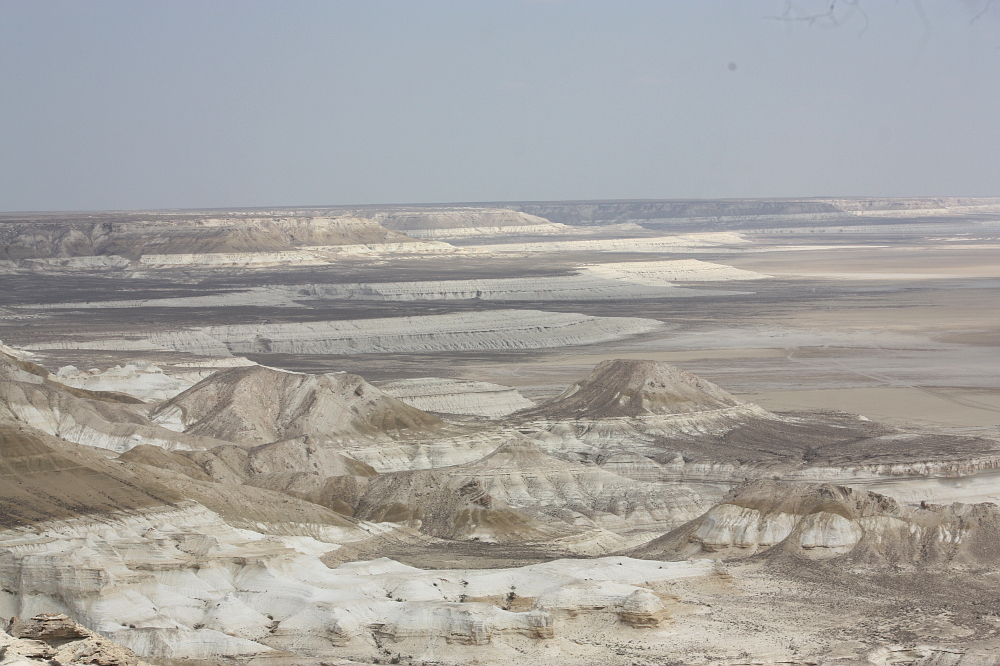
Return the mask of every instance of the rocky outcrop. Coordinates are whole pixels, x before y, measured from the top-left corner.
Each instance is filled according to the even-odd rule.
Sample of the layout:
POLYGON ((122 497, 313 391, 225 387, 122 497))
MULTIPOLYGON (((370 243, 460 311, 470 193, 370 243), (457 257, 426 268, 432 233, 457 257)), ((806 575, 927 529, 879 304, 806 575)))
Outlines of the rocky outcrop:
POLYGON ((87 637, 90 633, 83 627, 75 623, 67 616, 60 614, 41 614, 25 620, 15 617, 11 619, 8 631, 13 637, 50 642, 62 642, 76 640, 87 637))
POLYGON ((738 487, 719 504, 697 519, 631 552, 636 556, 679 557, 706 556, 736 558, 765 553, 770 557, 792 557, 806 559, 848 558, 853 561, 902 564, 970 564, 995 566, 1000 560, 1000 506, 989 504, 940 506, 923 503, 918 507, 901 506, 891 498, 866 491, 831 485, 794 484, 760 480, 738 487))
POLYGON ((140 666, 144 665, 133 651, 89 630, 62 614, 41 614, 25 619, 13 617, 7 633, 0 631, 0 664, 7 666, 27 666, 31 664, 45 665, 60 664, 70 666, 86 664, 100 666, 140 666))
POLYGON ((597 540, 579 552, 600 553, 619 548, 626 540, 616 534, 628 534, 633 544, 640 534, 660 533, 695 515, 718 495, 682 486, 642 482, 616 475, 594 464, 573 463, 544 454, 533 442, 515 437, 478 461, 435 469, 387 473, 370 479, 361 495, 356 499, 357 517, 378 522, 394 522, 439 537, 502 543, 527 543, 558 540, 583 532, 592 532, 597 540))
POLYGON ((626 598, 619 613, 620 620, 631 626, 641 628, 653 628, 658 627, 670 618, 670 614, 659 597, 649 590, 641 589, 635 591, 626 598))

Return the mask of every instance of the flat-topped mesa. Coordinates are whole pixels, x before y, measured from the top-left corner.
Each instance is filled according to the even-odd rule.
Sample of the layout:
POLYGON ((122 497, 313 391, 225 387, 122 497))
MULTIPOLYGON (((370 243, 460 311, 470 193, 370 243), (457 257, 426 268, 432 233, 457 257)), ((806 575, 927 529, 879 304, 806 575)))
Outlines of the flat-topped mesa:
POLYGON ((429 431, 444 425, 440 419, 389 396, 354 374, 338 373, 316 375, 283 371, 261 366, 251 366, 220 371, 164 403, 152 413, 153 420, 187 433, 203 434, 246 445, 258 445, 300 437, 309 437, 317 444, 341 443, 347 440, 382 438, 429 431))
POLYGON ((414 241, 403 234, 386 229, 373 220, 359 217, 295 216, 214 217, 196 214, 187 215, 149 214, 109 222, 90 219, 14 220, 4 225, 0 232, 0 260, 43 259, 98 256, 115 256, 136 259, 143 255, 282 252, 314 246, 332 246, 377 243, 406 243, 414 241))
POLYGON ((690 373, 665 363, 648 360, 615 359, 601 362, 587 377, 571 386, 559 396, 533 409, 520 412, 520 416, 554 418, 598 418, 688 414, 718 410, 745 404, 719 387, 690 373))
POLYGON ((438 229, 451 229, 525 227, 551 225, 549 221, 540 217, 508 209, 494 208, 453 208, 451 209, 411 210, 389 211, 376 214, 373 218, 386 228, 408 232, 438 229))

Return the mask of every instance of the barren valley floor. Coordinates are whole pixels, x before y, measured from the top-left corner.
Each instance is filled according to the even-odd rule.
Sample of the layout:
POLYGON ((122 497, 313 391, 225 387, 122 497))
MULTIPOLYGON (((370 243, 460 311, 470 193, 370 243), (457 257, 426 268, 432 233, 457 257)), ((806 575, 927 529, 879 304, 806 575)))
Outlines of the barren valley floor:
POLYGON ((1000 352, 1000 200, 915 199, 775 202, 762 215, 756 202, 697 203, 698 216, 682 214, 694 204, 630 202, 0 216, 0 588, 0 620, 59 613, 152 662, 166 665, 342 663, 755 664, 1000 664, 1000 352))

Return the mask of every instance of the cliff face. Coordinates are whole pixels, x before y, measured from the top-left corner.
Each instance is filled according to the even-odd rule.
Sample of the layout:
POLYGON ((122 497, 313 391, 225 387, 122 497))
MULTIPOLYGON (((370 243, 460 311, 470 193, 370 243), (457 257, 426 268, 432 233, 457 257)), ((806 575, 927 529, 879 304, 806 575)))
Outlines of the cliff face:
POLYGON ((633 222, 649 227, 694 224, 708 224, 715 228, 753 228, 757 223, 770 224, 781 220, 807 224, 811 222, 819 223, 868 216, 888 218, 967 213, 996 213, 1000 199, 937 197, 902 199, 806 199, 658 200, 584 201, 549 202, 523 202, 502 204, 507 208, 544 218, 551 222, 572 225, 606 225, 633 222))
POLYGON ((119 221, 92 221, 85 216, 38 220, 8 221, 0 224, 0 260, 11 260, 103 256, 119 256, 133 261, 144 255, 283 252, 310 247, 381 243, 405 243, 414 240, 404 235, 387 229, 371 219, 355 217, 287 216, 259 217, 213 217, 206 215, 150 215, 145 218, 130 217, 119 221))
POLYGON ((380 212, 374 215, 374 219, 388 229, 404 231, 417 231, 439 229, 462 229, 485 228, 524 227, 547 225, 549 221, 540 217, 509 209, 485 208, 463 208, 440 209, 416 209, 380 212))
POLYGON ((658 320, 629 317, 605 317, 535 310, 482 310, 438 315, 324 321, 221 325, 177 330, 157 330, 137 331, 128 337, 113 335, 86 341, 70 340, 26 345, 29 349, 172 350, 208 356, 222 357, 238 354, 278 353, 285 354, 342 354, 523 349, 538 349, 591 344, 650 332, 664 327, 658 320))
POLYGON ((74 622, 64 614, 43 614, 28 618, 13 618, 8 633, 0 630, 0 662, 7 666, 21 666, 62 664, 68 666, 91 664, 103 666, 146 666, 133 651, 97 634, 74 622))

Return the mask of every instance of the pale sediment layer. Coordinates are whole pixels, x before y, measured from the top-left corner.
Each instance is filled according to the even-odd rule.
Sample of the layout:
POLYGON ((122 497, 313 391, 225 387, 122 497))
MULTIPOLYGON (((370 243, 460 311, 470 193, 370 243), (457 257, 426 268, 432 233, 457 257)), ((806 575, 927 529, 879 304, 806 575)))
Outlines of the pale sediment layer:
POLYGON ((740 234, 732 232, 709 232, 651 238, 619 239, 602 239, 496 244, 471 247, 465 249, 494 253, 520 253, 576 251, 581 252, 644 252, 648 253, 669 252, 704 251, 707 247, 715 251, 748 245, 752 242, 740 234))
MULTIPOLYGON (((626 545, 622 533, 645 534, 638 538, 640 542, 693 518, 721 495, 714 492, 702 493, 696 488, 680 484, 649 483, 618 475, 600 466, 562 460, 542 452, 535 444, 523 438, 513 438, 479 460, 449 467, 381 475, 370 479, 359 501, 357 517, 377 521, 392 521, 440 537, 504 543, 551 541, 568 531, 595 530, 589 554, 602 554, 602 547, 613 551, 626 545)), ((588 552, 577 546, 577 552, 588 552)))
POLYGON ((26 349, 169 350, 211 356, 262 353, 325 354, 347 354, 554 348, 608 341, 654 331, 664 326, 661 322, 649 319, 618 317, 602 317, 531 310, 505 310, 427 316, 280 324, 213 326, 182 331, 148 332, 127 339, 110 337, 86 341, 63 341, 26 345, 26 349))
POLYGON ((387 394, 421 410, 452 414, 474 415, 495 418, 505 416, 519 410, 534 406, 535 403, 521 395, 516 389, 492 383, 428 377, 416 379, 405 379, 379 383, 378 387, 387 394))
POLYGON ((413 239, 382 227, 373 220, 351 216, 281 215, 233 215, 218 217, 203 214, 141 213, 126 215, 112 223, 84 218, 26 219, 9 221, 0 228, 0 259, 12 261, 53 259, 68 260, 67 266, 86 257, 104 257, 116 264, 144 256, 277 253, 336 247, 363 247, 383 244, 394 245, 412 243, 413 239))
POLYGON ((225 367, 234 367, 233 361, 243 365, 257 365, 253 362, 238 356, 219 359, 205 359, 205 363, 189 370, 174 369, 168 373, 158 366, 145 361, 140 361, 118 365, 103 371, 93 368, 84 371, 72 365, 62 366, 56 374, 56 380, 61 384, 90 391, 113 391, 130 395, 143 400, 166 400, 190 388, 202 380, 225 367))
POLYGON ((376 255, 388 253, 429 253, 452 252, 456 249, 444 242, 430 241, 411 241, 413 242, 356 244, 349 245, 312 247, 307 250, 297 250, 277 252, 209 253, 145 254, 140 257, 138 264, 143 268, 196 266, 219 267, 258 267, 288 265, 292 266, 317 265, 328 263, 338 256, 361 255, 376 255))
POLYGON ((531 235, 561 235, 572 232, 572 228, 566 225, 550 223, 546 224, 530 224, 499 226, 489 226, 457 228, 423 229, 408 229, 404 232, 409 236, 420 239, 453 239, 473 237, 485 237, 531 235))
POLYGON ((300 289, 301 296, 332 300, 416 301, 425 300, 540 301, 588 301, 695 296, 705 293, 679 289, 670 284, 650 285, 602 278, 585 273, 576 276, 416 282, 378 283, 351 285, 308 285, 300 289))
POLYGON ((330 284, 300 284, 260 287, 207 296, 180 297, 157 299, 96 301, 48 304, 37 309, 59 309, 161 307, 278 306, 291 307, 312 299, 331 300, 409 301, 428 300, 549 301, 591 301, 735 294, 739 292, 678 289, 677 283, 739 281, 763 279, 769 276, 720 264, 694 260, 664 260, 660 261, 607 263, 581 267, 578 275, 553 277, 330 284))
POLYGON ((611 262, 592 265, 585 268, 586 274, 638 284, 661 285, 692 281, 697 282, 707 282, 762 279, 769 276, 757 272, 740 269, 727 265, 691 259, 660 260, 641 262, 611 262))
POLYGON ((376 213, 372 218, 385 228, 409 233, 442 230, 450 231, 481 228, 536 227, 544 228, 552 225, 549 221, 541 217, 507 209, 474 207, 443 208, 441 209, 419 209, 397 210, 376 213))

